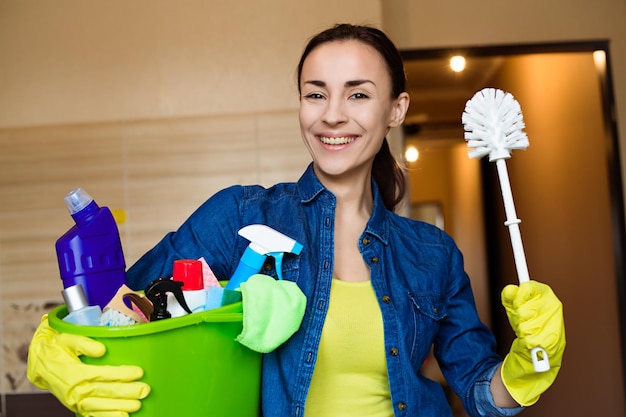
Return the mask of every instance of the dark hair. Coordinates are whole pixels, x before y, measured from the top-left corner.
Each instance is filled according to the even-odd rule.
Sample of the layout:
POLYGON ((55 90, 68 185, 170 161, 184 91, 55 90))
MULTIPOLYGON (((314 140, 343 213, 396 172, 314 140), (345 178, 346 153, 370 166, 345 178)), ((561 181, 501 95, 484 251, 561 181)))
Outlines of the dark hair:
MULTIPOLYGON (((393 42, 379 29, 368 26, 345 24, 338 24, 333 27, 321 32, 310 39, 304 50, 297 68, 297 79, 298 91, 301 92, 301 75, 304 62, 308 56, 314 49, 323 44, 336 41, 346 41, 353 40, 361 42, 375 49, 385 61, 392 84, 391 94, 394 99, 406 90, 406 77, 402 58, 393 42)), ((384 203, 387 209, 394 210, 403 199, 406 189, 406 181, 403 169, 392 155, 386 137, 373 162, 372 175, 378 186, 382 195, 384 203)))

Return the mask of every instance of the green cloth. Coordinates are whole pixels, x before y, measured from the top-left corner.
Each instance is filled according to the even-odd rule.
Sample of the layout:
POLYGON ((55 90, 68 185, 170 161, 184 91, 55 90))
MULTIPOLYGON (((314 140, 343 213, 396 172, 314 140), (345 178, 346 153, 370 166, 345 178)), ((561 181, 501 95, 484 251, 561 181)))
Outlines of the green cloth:
POLYGON ((241 334, 237 336, 236 340, 243 345, 255 351, 262 353, 269 353, 275 349, 291 337, 299 328, 304 315, 306 304, 306 297, 294 282, 275 279, 269 276, 261 274, 255 274, 240 285, 243 305, 243 328, 241 334))

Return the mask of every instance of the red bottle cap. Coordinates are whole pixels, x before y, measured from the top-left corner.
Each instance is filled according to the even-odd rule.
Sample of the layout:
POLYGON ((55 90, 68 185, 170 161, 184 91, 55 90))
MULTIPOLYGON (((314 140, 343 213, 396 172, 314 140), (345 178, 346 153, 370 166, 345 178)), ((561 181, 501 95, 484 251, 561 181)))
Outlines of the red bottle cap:
POLYGON ((202 263, 197 260, 175 260, 173 267, 173 280, 185 283, 182 288, 183 291, 191 291, 204 289, 202 269, 202 263))

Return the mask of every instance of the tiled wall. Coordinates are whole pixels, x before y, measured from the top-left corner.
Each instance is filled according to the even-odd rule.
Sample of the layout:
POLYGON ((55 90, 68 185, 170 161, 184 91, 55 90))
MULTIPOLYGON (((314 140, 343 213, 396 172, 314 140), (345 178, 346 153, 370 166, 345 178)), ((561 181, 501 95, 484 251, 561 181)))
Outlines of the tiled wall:
POLYGON ((61 286, 53 243, 74 223, 64 206, 63 197, 72 189, 80 185, 102 206, 108 206, 126 218, 119 226, 127 263, 131 264, 167 232, 174 229, 209 196, 223 187, 234 184, 254 184, 270 185, 276 182, 297 180, 311 159, 300 139, 296 110, 274 113, 202 117, 182 119, 0 130, 0 339, 3 347, 0 352, 1 394, 36 392, 25 376, 27 345, 42 314, 61 301, 61 286))

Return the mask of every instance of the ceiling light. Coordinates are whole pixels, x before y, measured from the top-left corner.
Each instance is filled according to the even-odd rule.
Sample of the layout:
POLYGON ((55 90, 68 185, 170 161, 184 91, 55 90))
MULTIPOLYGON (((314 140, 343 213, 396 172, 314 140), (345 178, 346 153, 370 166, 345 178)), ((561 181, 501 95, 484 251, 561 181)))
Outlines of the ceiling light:
POLYGON ((464 70, 465 69, 466 61, 464 57, 462 56, 453 56, 450 60, 450 65, 451 69, 455 72, 460 72, 464 70))
POLYGON ((417 161, 419 157, 419 153, 416 147, 412 146, 410 146, 406 149, 405 154, 405 158, 407 162, 413 162, 417 161))

